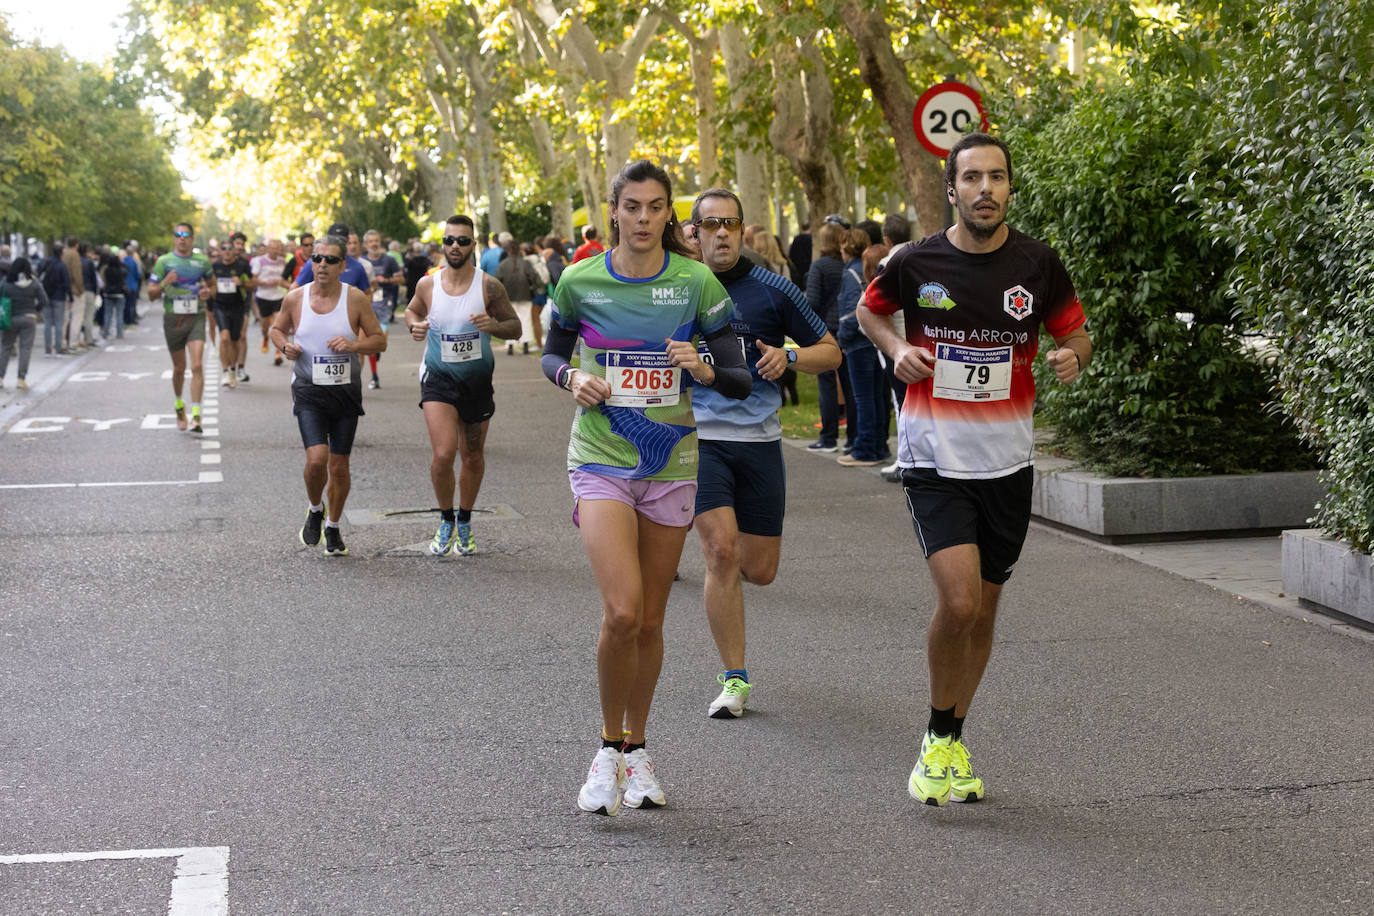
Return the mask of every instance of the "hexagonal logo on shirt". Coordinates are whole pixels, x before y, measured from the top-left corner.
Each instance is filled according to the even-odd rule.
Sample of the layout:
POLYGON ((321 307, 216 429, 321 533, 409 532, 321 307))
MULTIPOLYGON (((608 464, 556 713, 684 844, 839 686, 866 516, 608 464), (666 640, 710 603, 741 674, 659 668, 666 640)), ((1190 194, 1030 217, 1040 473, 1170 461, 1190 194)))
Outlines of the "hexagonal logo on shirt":
POLYGON ((1022 286, 1018 285, 1005 291, 1003 308, 1006 313, 1017 320, 1022 320, 1030 316, 1033 310, 1033 295, 1022 286))

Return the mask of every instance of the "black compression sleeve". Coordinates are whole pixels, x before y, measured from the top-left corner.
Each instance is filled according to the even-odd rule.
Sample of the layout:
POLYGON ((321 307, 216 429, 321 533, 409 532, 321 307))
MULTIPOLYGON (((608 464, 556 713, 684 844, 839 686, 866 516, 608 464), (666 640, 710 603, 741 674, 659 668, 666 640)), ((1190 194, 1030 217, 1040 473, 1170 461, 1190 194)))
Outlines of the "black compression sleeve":
POLYGON ((570 363, 578 334, 564 329, 550 323, 544 344, 541 367, 546 377, 556 385, 560 384, 557 375, 560 368, 570 363))
POLYGON ((727 325, 704 339, 713 358, 716 378, 711 388, 728 398, 742 400, 748 397, 752 389, 752 376, 745 362, 740 346, 731 326, 727 325))

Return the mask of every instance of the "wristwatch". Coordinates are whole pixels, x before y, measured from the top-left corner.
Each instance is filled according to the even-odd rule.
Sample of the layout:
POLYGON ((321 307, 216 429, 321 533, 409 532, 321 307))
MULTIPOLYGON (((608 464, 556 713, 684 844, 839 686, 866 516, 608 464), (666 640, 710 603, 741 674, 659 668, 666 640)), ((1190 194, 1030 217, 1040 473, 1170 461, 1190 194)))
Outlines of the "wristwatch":
POLYGON ((791 348, 786 348, 787 356, 787 364, 790 366, 795 364, 798 359, 798 354, 796 350, 791 348))

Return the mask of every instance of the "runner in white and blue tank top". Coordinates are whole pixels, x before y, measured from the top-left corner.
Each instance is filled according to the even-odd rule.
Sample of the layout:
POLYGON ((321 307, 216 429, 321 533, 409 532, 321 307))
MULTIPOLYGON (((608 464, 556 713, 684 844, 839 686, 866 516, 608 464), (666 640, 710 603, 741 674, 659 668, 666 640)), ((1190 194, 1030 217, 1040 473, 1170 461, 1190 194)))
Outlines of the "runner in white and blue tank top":
POLYGON ((305 480, 309 505, 307 518, 298 537, 307 547, 317 546, 323 533, 327 556, 347 555, 338 524, 350 486, 349 458, 359 416, 363 415, 358 356, 385 351, 388 340, 371 309, 367 292, 341 283, 339 276, 344 267, 345 240, 330 235, 314 247, 315 280, 287 293, 269 336, 286 357, 295 361, 292 382, 293 406, 306 454, 305 480), (324 500, 327 486, 327 510, 324 500))
POLYGON ((427 344, 420 370, 421 405, 432 446, 431 480, 440 509, 441 521, 429 548, 435 556, 447 556, 455 550, 466 556, 477 551, 470 521, 484 473, 484 445, 490 419, 494 412, 494 358, 490 340, 492 334, 511 341, 521 337, 521 323, 500 283, 476 267, 471 256, 474 231, 470 218, 456 214, 446 222, 443 243, 445 266, 420 280, 403 319, 413 339, 427 344), (460 456, 461 466, 455 481, 454 460, 460 456), (458 508, 454 508, 455 482, 458 488, 458 508))

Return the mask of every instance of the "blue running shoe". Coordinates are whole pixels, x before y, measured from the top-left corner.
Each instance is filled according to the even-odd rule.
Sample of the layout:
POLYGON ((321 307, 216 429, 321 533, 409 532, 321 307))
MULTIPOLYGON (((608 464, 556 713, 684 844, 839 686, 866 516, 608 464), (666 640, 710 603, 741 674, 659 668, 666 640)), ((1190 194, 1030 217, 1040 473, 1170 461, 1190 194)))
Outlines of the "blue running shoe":
POLYGON ((458 521, 456 528, 456 539, 458 552, 462 555, 469 555, 474 554, 477 550, 475 540, 469 523, 458 521))
POLYGON ((447 521, 442 521, 429 547, 431 554, 440 557, 451 555, 455 548, 454 525, 447 521))

